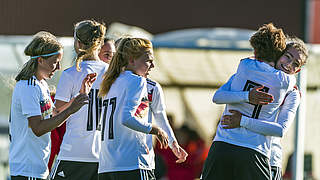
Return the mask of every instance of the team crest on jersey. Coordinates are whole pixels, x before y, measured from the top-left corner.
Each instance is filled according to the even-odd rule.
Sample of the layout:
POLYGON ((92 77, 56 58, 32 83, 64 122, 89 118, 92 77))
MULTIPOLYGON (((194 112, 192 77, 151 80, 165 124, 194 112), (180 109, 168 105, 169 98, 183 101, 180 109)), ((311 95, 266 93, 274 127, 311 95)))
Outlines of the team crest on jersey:
POLYGON ((44 99, 46 100, 40 101, 40 103, 41 113, 43 117, 47 117, 45 116, 52 114, 52 108, 53 110, 51 103, 49 99, 44 99))
POLYGON ((148 113, 149 107, 149 101, 147 97, 143 97, 140 104, 137 109, 135 113, 135 116, 140 118, 144 118, 148 113))

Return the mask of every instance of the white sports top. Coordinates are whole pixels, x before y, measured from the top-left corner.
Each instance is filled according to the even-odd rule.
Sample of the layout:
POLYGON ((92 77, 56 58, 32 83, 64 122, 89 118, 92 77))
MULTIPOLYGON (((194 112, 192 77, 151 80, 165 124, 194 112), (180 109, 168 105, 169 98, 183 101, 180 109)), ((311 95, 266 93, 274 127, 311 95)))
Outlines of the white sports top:
POLYGON ((147 134, 152 130, 152 125, 149 121, 149 104, 146 79, 140 76, 134 74, 130 71, 126 71, 121 73, 112 85, 107 95, 103 99, 103 107, 101 121, 103 121, 101 150, 99 164, 99 173, 118 171, 126 171, 138 169, 145 169, 149 170, 154 169, 154 155, 152 148, 151 134, 147 134))
MULTIPOLYGON (((252 131, 262 134, 266 136, 272 136, 270 164, 273 166, 282 167, 282 154, 281 137, 283 137, 294 120, 297 108, 300 102, 300 94, 299 89, 295 88, 291 91, 289 91, 283 103, 280 107, 279 113, 276 121, 268 121, 260 119, 256 119, 243 116, 240 123, 240 127, 244 127, 252 131)), ((249 102, 248 98, 249 92, 239 91, 230 91, 230 85, 232 81, 233 75, 227 83, 220 87, 216 92, 213 99, 218 104, 230 103, 249 102)))
MULTIPOLYGON (((275 69, 266 63, 256 60, 247 58, 240 61, 237 72, 233 77, 230 87, 230 91, 247 91, 256 86, 264 86, 263 90, 273 95, 275 100, 273 102, 263 106, 253 105, 247 102, 227 104, 223 115, 228 114, 231 109, 240 111, 245 116, 251 117, 255 119, 264 119, 270 121, 275 121, 280 106, 289 90, 292 90, 296 82, 294 76, 286 74, 283 72, 275 69)), ((214 141, 223 141, 232 144, 253 149, 270 158, 271 150, 271 137, 254 132, 243 127, 232 129, 223 129, 222 125, 219 123, 214 141)))
POLYGON ((75 65, 63 71, 58 84, 55 99, 67 102, 78 95, 83 79, 90 73, 97 73, 97 78, 93 85, 89 95, 90 100, 88 105, 84 105, 80 110, 69 117, 66 122, 66 129, 57 159, 62 160, 89 162, 99 162, 101 126, 99 119, 101 112, 102 104, 102 100, 97 96, 102 79, 104 74, 107 70, 108 64, 101 61, 84 61, 80 63, 81 71, 77 71, 75 65))
POLYGON ((50 97, 50 92, 47 84, 45 80, 38 81, 34 75, 30 80, 21 80, 17 82, 13 92, 9 125, 10 143, 9 158, 10 174, 13 176, 19 176, 34 177, 44 179, 46 179, 49 173, 47 166, 50 154, 50 133, 47 133, 39 137, 36 136, 28 125, 28 118, 34 116, 42 116, 43 120, 49 118, 52 114, 54 107, 53 103, 50 97))

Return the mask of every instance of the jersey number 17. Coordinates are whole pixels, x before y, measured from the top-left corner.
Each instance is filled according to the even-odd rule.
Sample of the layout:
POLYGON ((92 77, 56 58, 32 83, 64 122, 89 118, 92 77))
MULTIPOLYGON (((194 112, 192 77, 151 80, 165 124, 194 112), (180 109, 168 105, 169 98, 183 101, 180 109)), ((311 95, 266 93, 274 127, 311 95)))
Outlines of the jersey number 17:
POLYGON ((111 109, 111 111, 108 122, 108 139, 114 139, 113 122, 114 124, 113 118, 116 107, 116 97, 112 97, 114 98, 106 99, 103 102, 103 104, 104 110, 102 118, 103 123, 102 125, 101 140, 104 141, 104 135, 107 116, 108 107, 112 108, 111 109))

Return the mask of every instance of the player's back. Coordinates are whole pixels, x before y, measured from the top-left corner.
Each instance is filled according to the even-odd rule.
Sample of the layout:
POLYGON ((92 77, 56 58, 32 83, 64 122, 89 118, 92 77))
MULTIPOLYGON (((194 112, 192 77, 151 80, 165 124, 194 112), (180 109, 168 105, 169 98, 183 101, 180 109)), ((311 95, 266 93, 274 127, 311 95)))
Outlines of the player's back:
POLYGON ((89 104, 84 106, 77 112, 71 115, 66 122, 66 132, 65 132, 58 157, 59 160, 81 161, 86 162, 98 162, 100 150, 100 139, 101 129, 99 119, 101 112, 102 100, 98 97, 99 87, 104 75, 109 65, 101 61, 84 61, 80 64, 81 72, 77 71, 75 66, 70 67, 64 71, 60 78, 55 99, 67 102, 78 95, 83 79, 90 73, 97 73, 97 80, 93 83, 92 88, 89 94, 89 104))
POLYGON ((235 108, 245 115, 254 118, 258 119, 258 117, 261 119, 269 119, 275 115, 279 107, 283 101, 285 96, 289 89, 292 89, 295 84, 295 79, 293 75, 289 75, 281 71, 275 69, 269 65, 265 63, 250 59, 243 59, 240 63, 236 74, 232 82, 231 87, 231 91, 250 91, 253 87, 260 86, 264 86, 263 91, 272 94, 274 98, 273 102, 263 106, 258 106, 247 103, 236 104, 232 104, 228 107, 235 108))
POLYGON ((99 165, 99 173, 115 171, 125 171, 137 169, 150 169, 149 165, 152 160, 150 157, 147 147, 147 136, 151 136, 151 135, 133 130, 124 125, 124 121, 129 120, 133 121, 133 117, 144 123, 148 123, 148 110, 147 93, 146 82, 145 78, 134 74, 130 71, 126 71, 121 74, 112 85, 107 95, 103 99, 103 109, 101 118, 102 124, 102 138, 101 151, 99 165), (132 105, 138 102, 140 107, 133 107, 132 105), (146 107, 140 105, 146 100, 146 107), (135 91, 136 96, 131 96, 133 91, 135 91))
MULTIPOLYGON (((263 90, 273 95, 274 97, 274 101, 267 105, 255 105, 248 103, 241 103, 227 104, 223 115, 230 114, 229 110, 239 110, 243 115, 258 119, 274 120, 276 116, 280 106, 284 99, 285 95, 295 84, 295 80, 294 76, 286 74, 285 73, 275 69, 266 63, 251 59, 243 59, 240 63, 236 74, 232 82, 231 87, 231 91, 248 91, 254 87, 263 85, 264 86, 263 90)), ((219 125, 216 140, 221 140, 229 143, 254 149, 266 155, 270 156, 270 138, 260 134, 251 131, 241 127, 233 129, 224 129, 219 125)))

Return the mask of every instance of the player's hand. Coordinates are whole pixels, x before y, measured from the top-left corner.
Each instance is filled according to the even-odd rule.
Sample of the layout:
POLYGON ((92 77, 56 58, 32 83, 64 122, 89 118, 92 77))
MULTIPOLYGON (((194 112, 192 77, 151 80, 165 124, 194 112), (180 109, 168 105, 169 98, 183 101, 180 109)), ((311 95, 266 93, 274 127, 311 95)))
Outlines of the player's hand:
POLYGON ((221 125, 222 125, 224 129, 231 129, 240 127, 240 124, 242 115, 239 111, 235 110, 229 110, 230 113, 232 113, 232 115, 224 115, 221 121, 221 125))
POLYGON ((272 95, 268 93, 261 91, 264 87, 265 86, 259 86, 252 88, 249 93, 249 101, 251 104, 262 105, 266 105, 272 102, 274 99, 272 95))
POLYGON ((87 94, 80 94, 75 98, 74 98, 73 102, 71 104, 68 108, 71 112, 72 113, 73 113, 77 112, 80 108, 86 104, 88 104, 89 98, 87 94))
POLYGON ((163 148, 167 149, 168 145, 168 138, 167 133, 162 130, 161 128, 154 126, 153 126, 150 132, 150 134, 152 134, 156 135, 156 137, 160 144, 160 148, 163 149, 163 148))
POLYGON ((95 73, 89 73, 91 74, 87 74, 87 76, 83 79, 80 91, 81 94, 89 94, 90 91, 95 80, 96 80, 97 74, 95 73))
POLYGON ((186 159, 188 155, 186 151, 182 148, 179 145, 176 141, 173 141, 172 145, 172 149, 171 149, 174 154, 178 159, 177 161, 176 159, 176 163, 181 163, 185 161, 186 161, 186 159))

